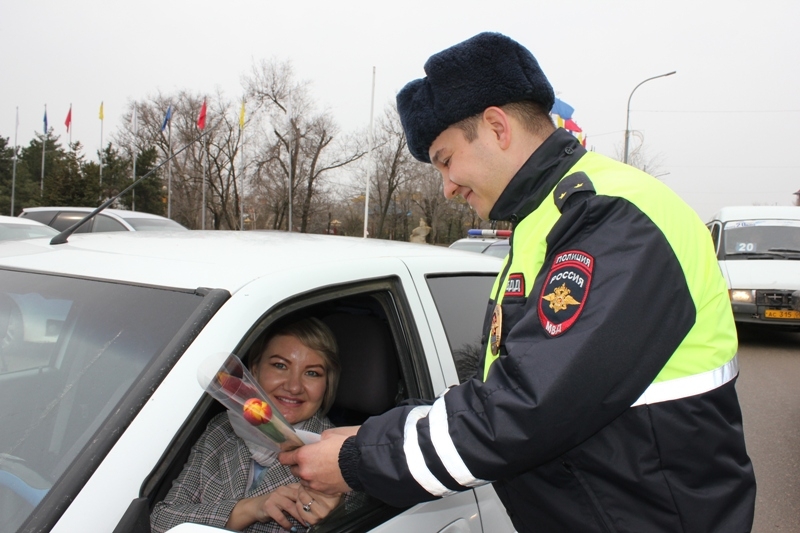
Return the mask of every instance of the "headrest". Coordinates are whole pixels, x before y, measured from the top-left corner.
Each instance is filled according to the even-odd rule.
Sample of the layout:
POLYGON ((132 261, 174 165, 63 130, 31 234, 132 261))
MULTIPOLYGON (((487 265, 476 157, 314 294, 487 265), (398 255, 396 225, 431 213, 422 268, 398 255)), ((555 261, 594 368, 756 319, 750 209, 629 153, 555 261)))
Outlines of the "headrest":
POLYGON ((339 348, 339 356, 342 367, 335 406, 371 415, 380 414, 395 406, 400 376, 394 344, 390 331, 384 322, 373 316, 338 313, 321 318, 334 334, 339 348))

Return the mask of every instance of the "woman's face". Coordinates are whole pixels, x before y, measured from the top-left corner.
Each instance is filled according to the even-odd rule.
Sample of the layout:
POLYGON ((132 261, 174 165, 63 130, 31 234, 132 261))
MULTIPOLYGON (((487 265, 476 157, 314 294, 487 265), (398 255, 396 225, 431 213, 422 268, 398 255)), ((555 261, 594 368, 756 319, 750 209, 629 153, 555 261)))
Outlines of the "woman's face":
POLYGON ((289 423, 294 424, 310 418, 320 409, 326 389, 326 368, 324 359, 319 353, 309 348, 292 336, 279 335, 269 341, 259 361, 252 369, 252 374, 274 404, 289 423))

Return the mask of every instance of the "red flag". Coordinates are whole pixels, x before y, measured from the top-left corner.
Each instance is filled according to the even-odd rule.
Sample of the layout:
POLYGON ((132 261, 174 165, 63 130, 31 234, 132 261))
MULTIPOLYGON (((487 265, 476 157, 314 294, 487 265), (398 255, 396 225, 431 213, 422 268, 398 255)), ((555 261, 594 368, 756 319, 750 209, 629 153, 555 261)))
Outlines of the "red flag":
POLYGON ((206 123, 206 115, 207 111, 206 100, 204 99, 197 122, 197 125, 200 130, 204 130, 206 123))
POLYGON ((564 128, 568 130, 568 131, 579 132, 577 133, 582 132, 582 130, 572 119, 566 119, 565 121, 564 128))
POLYGON ((70 106, 69 111, 65 121, 65 125, 67 130, 67 132, 69 132, 71 125, 72 118, 71 114, 72 110, 71 105, 70 106))

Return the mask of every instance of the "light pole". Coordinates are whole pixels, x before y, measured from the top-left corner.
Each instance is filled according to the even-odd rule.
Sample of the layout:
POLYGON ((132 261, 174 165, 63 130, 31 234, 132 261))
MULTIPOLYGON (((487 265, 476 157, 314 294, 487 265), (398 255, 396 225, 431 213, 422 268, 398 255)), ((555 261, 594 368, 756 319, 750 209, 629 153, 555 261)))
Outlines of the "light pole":
POLYGON ((630 130, 629 127, 630 105, 632 97, 637 88, 645 83, 652 80, 672 75, 676 73, 676 70, 668 73, 648 78, 644 80, 634 87, 630 94, 627 105, 626 122, 625 136, 624 143, 624 158, 623 162, 627 164, 628 162, 628 154, 630 130))

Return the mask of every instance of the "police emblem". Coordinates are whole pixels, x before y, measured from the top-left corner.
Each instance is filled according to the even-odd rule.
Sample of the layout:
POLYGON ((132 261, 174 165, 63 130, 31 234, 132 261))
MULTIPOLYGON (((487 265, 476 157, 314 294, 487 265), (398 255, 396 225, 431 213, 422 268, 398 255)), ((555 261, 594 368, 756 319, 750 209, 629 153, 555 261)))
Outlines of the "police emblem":
POLYGON ((585 252, 573 250, 560 253, 555 257, 545 280, 538 307, 538 313, 542 326, 551 337, 559 336, 568 330, 576 321, 583 310, 590 286, 594 264, 594 258, 585 252))
POLYGON ((500 345, 502 334, 502 308, 499 304, 495 306, 491 322, 489 343, 492 355, 498 355, 500 350, 500 345))

